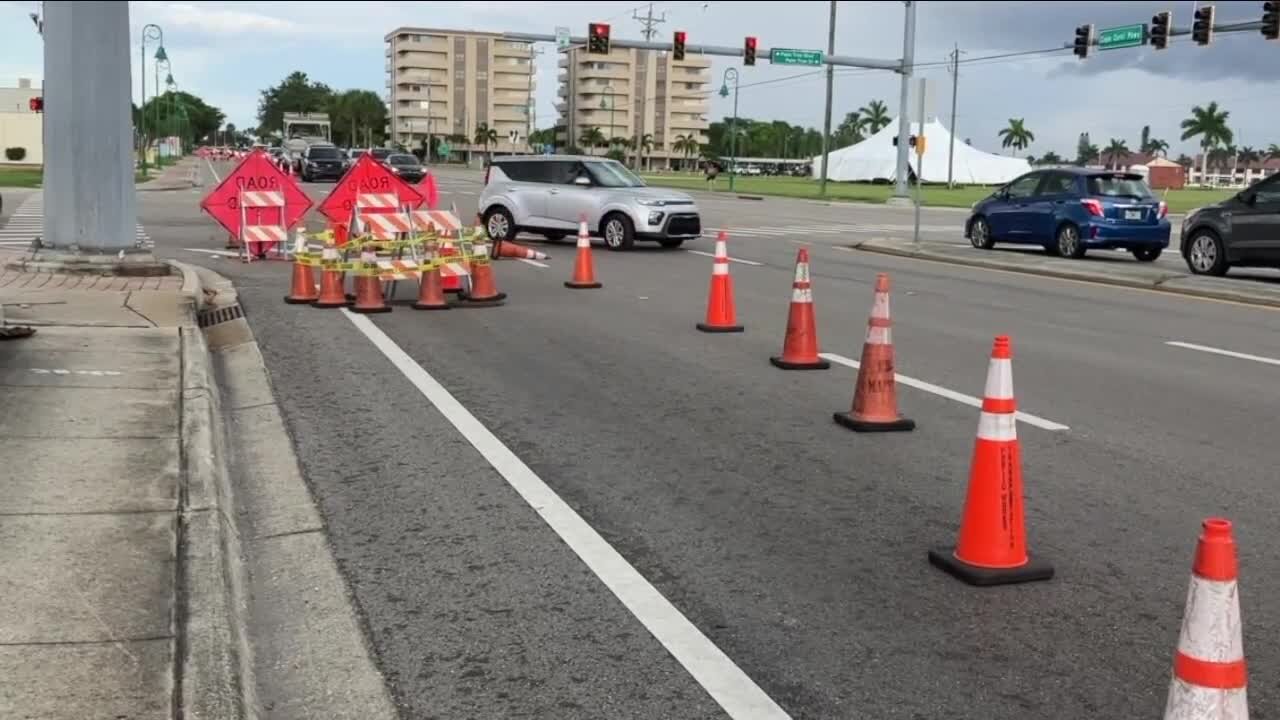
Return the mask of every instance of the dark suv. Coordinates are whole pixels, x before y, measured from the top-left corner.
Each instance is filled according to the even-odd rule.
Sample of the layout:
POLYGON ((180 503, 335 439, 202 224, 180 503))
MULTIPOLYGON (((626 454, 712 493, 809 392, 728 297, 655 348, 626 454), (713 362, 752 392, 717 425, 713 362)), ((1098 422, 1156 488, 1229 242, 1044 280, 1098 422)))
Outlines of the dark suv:
POLYGON ((1181 252, 1191 272, 1197 274, 1224 275, 1231 265, 1246 267, 1280 267, 1280 173, 1277 173, 1221 202, 1194 210, 1185 216, 1181 232, 1181 252))
POLYGON ((318 180, 339 180, 347 170, 348 162, 345 156, 339 149, 332 145, 312 144, 303 152, 301 174, 304 182, 314 182, 318 180))

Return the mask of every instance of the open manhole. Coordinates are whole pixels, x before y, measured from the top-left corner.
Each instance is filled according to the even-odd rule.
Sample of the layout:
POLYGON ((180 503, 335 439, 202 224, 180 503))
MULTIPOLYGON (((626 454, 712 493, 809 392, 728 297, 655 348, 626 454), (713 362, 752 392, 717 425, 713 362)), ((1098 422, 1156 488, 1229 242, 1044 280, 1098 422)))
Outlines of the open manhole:
POLYGON ((199 327, 204 328, 208 328, 214 326, 244 317, 242 307, 237 303, 231 305, 209 309, 198 314, 197 319, 199 327))

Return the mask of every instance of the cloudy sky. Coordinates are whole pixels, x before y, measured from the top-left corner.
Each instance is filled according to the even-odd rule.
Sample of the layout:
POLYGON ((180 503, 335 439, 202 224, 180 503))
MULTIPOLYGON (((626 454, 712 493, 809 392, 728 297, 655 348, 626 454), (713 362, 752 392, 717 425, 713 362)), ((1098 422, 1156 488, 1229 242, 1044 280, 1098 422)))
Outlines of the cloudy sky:
MULTIPOLYGON (((1148 21, 1155 11, 1170 9, 1177 27, 1188 26, 1195 4, 1189 0, 1152 2, 920 2, 918 12, 916 60, 932 87, 930 105, 949 125, 952 81, 943 61, 955 43, 964 52, 959 81, 957 134, 986 149, 998 149, 997 131, 1012 117, 1022 117, 1037 137, 1029 151, 1038 155, 1050 150, 1073 156, 1078 133, 1088 130, 1097 145, 1117 136, 1136 146, 1142 124, 1151 124, 1153 136, 1170 141, 1173 153, 1195 149, 1179 140, 1178 125, 1193 105, 1216 100, 1229 111, 1238 144, 1257 147, 1280 142, 1280 43, 1267 42, 1255 31, 1221 35, 1206 49, 1180 38, 1165 52, 1137 49, 1109 51, 1079 62, 1069 51, 990 59, 1003 53, 1051 49, 1071 40, 1076 26, 1090 21, 1101 27, 1148 21)), ((240 127, 254 126, 258 91, 297 69, 338 89, 363 88, 385 92, 383 35, 398 25, 550 33, 561 24, 582 35, 589 21, 611 21, 615 38, 640 39, 641 25, 630 17, 649 5, 629 2, 130 2, 135 55, 139 30, 146 22, 161 25, 176 82, 220 108, 240 127)), ((829 2, 653 2, 655 15, 667 17, 657 36, 665 41, 676 28, 689 32, 689 44, 740 45, 745 35, 758 35, 761 47, 823 48, 826 42, 829 2)), ((801 68, 771 67, 765 62, 742 70, 740 115, 822 127, 823 75, 801 68)), ((836 53, 889 60, 902 56, 902 2, 839 2, 836 53)), ((27 16, 39 2, 0 2, 0 86, 14 86, 18 77, 42 78, 41 42, 27 16)), ((835 117, 875 99, 884 99, 896 113, 899 76, 885 71, 839 69, 835 81, 835 117)), ((554 122, 556 75, 554 45, 546 45, 538 67, 537 125, 544 127, 554 122)), ((1260 20, 1260 2, 1217 2, 1219 22, 1260 20)), ((730 114, 731 102, 715 97, 712 117, 730 114)), ((726 59, 715 59, 715 78, 732 64, 726 59)), ((134 95, 138 96, 138 70, 134 65, 134 95)))

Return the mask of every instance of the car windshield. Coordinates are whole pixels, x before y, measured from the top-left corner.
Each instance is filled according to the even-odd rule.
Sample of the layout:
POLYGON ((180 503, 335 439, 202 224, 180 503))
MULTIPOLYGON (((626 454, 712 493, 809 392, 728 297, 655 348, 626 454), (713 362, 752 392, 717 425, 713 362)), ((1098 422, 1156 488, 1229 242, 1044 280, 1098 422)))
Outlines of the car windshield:
POLYGON ((391 154, 390 151, 384 148, 377 148, 370 151, 370 154, 377 159, 384 159, 391 154))
POLYGON ((351 150, 349 156, 353 159, 355 159, 367 153, 363 150, 351 150))
POLYGON ((308 154, 311 159, 325 159, 323 160, 337 159, 340 157, 337 149, 332 147, 322 147, 318 148, 312 148, 308 154))
POLYGON ((406 166, 415 166, 420 164, 415 156, 404 154, 397 154, 389 156, 388 161, 391 165, 406 166))
POLYGON ((616 161, 592 161, 585 164, 595 183, 600 186, 620 188, 625 187, 644 187, 646 183, 616 161))
POLYGON ((1151 191, 1142 176, 1134 174, 1126 174, 1124 175, 1097 175, 1088 177, 1088 191, 1090 195, 1106 197, 1125 197, 1139 199, 1147 199, 1152 197, 1151 191))

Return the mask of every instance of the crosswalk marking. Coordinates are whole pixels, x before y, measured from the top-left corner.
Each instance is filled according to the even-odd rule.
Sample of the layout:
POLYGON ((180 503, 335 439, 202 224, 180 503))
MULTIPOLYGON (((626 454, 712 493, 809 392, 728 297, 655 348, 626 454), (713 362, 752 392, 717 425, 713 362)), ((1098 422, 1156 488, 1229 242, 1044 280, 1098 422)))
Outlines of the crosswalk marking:
MULTIPOLYGON (((43 228, 43 197, 40 191, 27 197, 14 211, 0 229, 0 243, 7 246, 22 243, 29 243, 42 234, 43 228)), ((141 247, 154 247, 154 243, 141 224, 135 224, 135 236, 136 244, 141 247)))

